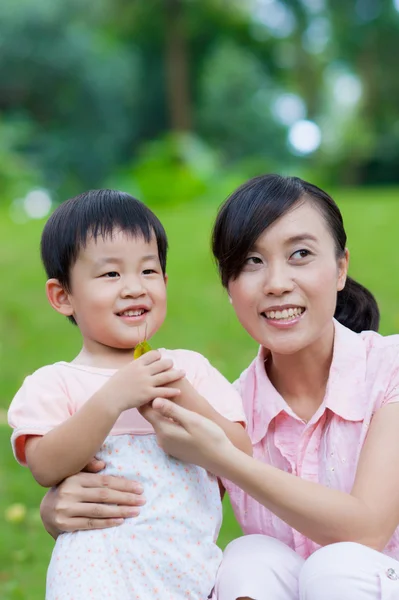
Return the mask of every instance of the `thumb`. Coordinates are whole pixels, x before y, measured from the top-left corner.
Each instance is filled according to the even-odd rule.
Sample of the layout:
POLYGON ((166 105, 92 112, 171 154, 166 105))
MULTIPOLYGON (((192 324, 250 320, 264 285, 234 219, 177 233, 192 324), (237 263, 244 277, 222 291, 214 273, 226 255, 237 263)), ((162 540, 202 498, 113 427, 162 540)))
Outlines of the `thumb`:
POLYGON ((94 457, 86 466, 83 470, 84 471, 92 473, 96 473, 104 469, 106 464, 102 461, 101 461, 94 457))
POLYGON ((153 410, 151 403, 148 403, 150 404, 143 405, 138 409, 141 415, 155 428, 156 423, 158 422, 163 418, 160 414, 153 410))
POLYGON ((188 430, 193 423, 197 415, 191 411, 182 407, 171 401, 163 398, 156 398, 152 404, 153 412, 159 417, 161 416, 168 419, 171 419, 185 429, 188 430))

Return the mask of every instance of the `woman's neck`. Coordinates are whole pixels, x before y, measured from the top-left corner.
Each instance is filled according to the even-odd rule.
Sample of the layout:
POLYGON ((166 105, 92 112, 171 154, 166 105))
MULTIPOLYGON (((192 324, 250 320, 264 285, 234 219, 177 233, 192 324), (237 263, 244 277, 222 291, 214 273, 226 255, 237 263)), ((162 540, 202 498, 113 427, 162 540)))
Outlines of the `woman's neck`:
POLYGON ((296 414, 305 421, 309 420, 317 410, 323 401, 332 360, 334 336, 334 327, 331 323, 331 327, 310 346, 292 355, 284 355, 272 353, 266 363, 266 369, 270 380, 276 389, 296 414))

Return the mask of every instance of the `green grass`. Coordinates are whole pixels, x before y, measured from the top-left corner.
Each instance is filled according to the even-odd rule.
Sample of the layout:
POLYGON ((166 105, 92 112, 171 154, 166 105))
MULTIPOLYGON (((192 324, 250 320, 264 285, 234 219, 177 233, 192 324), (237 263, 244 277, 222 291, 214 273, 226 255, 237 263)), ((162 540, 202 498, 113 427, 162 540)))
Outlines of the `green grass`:
MULTIPOLYGON (((246 336, 236 321, 231 307, 219 283, 209 250, 209 235, 217 204, 157 211, 168 232, 171 245, 168 267, 169 279, 169 308, 167 321, 154 342, 158 346, 190 348, 201 352, 232 381, 251 360, 256 352, 256 344, 246 336)), ((44 277, 39 260, 38 247, 43 221, 17 225, 11 222, 5 209, 0 214, 0 410, 5 411, 24 376, 41 366, 55 361, 71 359, 79 349, 79 332, 52 311, 47 303, 44 292, 44 277)), ((43 600, 45 573, 53 542, 43 530, 38 517, 38 508, 43 492, 35 483, 27 470, 18 466, 12 456, 9 443, 9 432, 3 411, 0 415, 0 518, 1 529, 0 560, 0 597, 4 600, 43 600), (12 524, 5 519, 5 509, 18 501, 27 507, 27 517, 21 524, 12 524)), ((399 330, 399 257, 396 247, 399 217, 399 189, 379 190, 347 190, 335 194, 345 218, 351 254, 351 274, 374 292, 380 305, 382 314, 381 332, 391 333, 399 330)), ((219 542, 223 546, 240 532, 228 506, 219 542)))

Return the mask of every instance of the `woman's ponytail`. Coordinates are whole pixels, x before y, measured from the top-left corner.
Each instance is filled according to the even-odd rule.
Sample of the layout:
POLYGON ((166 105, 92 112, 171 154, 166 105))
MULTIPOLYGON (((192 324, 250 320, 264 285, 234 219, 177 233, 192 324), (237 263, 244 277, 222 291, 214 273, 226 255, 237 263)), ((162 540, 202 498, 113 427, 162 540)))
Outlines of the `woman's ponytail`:
POLYGON ((379 309, 376 300, 369 290, 348 276, 344 289, 337 294, 337 303, 334 317, 343 325, 357 333, 366 330, 378 331, 380 316, 379 309))

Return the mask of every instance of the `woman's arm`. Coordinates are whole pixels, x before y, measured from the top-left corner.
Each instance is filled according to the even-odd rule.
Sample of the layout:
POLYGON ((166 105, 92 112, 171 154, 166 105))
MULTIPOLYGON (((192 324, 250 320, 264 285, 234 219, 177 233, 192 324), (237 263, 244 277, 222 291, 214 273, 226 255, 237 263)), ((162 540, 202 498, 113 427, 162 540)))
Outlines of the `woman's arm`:
POLYGON ((40 512, 43 523, 48 533, 55 539, 62 533, 79 530, 100 529, 116 526, 122 523, 125 518, 138 516, 140 508, 145 503, 142 486, 138 483, 121 478, 96 474, 104 468, 104 463, 94 460, 86 468, 92 472, 79 473, 63 481, 59 486, 51 488, 44 497, 41 503, 40 512))
POLYGON ((399 419, 399 403, 390 404, 380 409, 373 418, 360 458, 355 482, 350 494, 331 489, 319 484, 310 482, 253 459, 236 449, 215 424, 168 401, 157 399, 146 416, 154 426, 161 445, 167 452, 181 459, 198 464, 220 477, 229 479, 291 526, 320 545, 346 541, 354 541, 379 550, 383 549, 399 523, 399 419))

